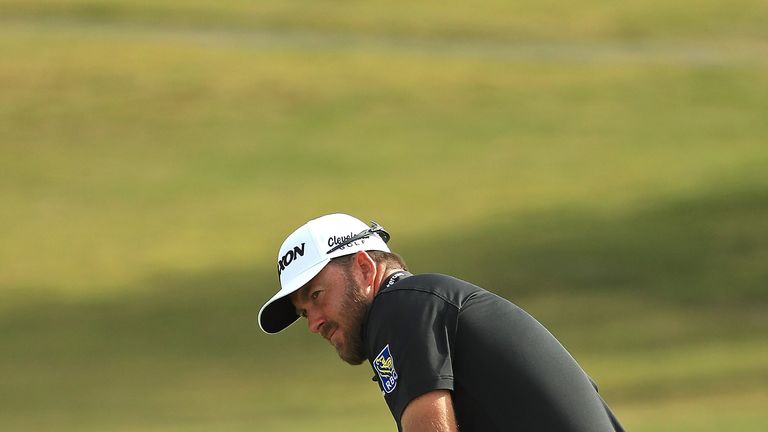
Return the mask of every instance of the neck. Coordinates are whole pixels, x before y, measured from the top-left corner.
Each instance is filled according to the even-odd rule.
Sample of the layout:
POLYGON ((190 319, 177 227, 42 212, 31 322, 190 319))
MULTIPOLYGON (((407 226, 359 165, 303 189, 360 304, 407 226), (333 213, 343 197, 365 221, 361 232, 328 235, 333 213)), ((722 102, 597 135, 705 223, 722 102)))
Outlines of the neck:
POLYGON ((383 280, 384 280, 395 272, 402 271, 402 269, 398 268, 387 268, 386 264, 381 263, 376 265, 376 275, 374 279, 373 290, 374 297, 378 292, 380 286, 383 280))

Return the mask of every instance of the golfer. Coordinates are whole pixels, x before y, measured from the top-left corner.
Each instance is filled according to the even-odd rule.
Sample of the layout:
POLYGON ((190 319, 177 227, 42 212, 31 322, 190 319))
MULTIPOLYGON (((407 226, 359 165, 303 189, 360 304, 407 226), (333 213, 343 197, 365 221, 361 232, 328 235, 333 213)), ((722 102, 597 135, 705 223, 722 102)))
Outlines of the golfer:
POLYGON ((400 432, 432 431, 490 432, 497 431, 573 431, 594 432, 623 430, 591 380, 567 351, 539 322, 511 302, 470 283, 442 274, 410 274, 402 258, 387 248, 389 234, 375 222, 370 226, 347 214, 331 214, 309 221, 288 236, 279 250, 277 265, 281 288, 259 311, 259 324, 265 333, 278 333, 301 317, 307 318, 309 330, 327 339, 345 362, 356 365, 366 360, 371 364, 377 382, 400 432))

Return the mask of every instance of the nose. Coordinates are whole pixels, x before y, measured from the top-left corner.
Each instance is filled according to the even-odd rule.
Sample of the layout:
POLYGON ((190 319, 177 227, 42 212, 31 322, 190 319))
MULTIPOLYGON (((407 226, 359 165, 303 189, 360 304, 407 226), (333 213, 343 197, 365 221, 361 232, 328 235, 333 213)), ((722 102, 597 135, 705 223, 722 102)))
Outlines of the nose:
POLYGON ((314 312, 309 312, 308 310, 307 314, 308 326, 309 330, 313 333, 319 333, 325 321, 318 313, 314 312))

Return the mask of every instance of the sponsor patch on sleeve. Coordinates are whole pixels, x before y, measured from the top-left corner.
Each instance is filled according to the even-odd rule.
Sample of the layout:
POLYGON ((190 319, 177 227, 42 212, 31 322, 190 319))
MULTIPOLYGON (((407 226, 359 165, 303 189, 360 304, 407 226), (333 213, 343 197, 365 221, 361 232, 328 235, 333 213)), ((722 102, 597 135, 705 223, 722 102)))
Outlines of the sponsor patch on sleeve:
POLYGON ((388 343, 374 360, 373 365, 376 372, 380 380, 385 393, 390 393, 396 388, 398 376, 395 369, 394 361, 388 343))

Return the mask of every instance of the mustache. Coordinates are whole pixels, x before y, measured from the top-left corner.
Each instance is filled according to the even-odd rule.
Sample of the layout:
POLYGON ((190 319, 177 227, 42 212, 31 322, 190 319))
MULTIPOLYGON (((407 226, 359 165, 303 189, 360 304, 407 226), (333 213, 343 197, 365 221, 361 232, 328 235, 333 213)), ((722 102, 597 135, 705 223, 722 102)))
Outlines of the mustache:
POLYGON ((327 322, 322 325, 322 326, 320 330, 321 335, 327 340, 329 340, 329 337, 338 326, 336 323, 332 322, 327 322))

